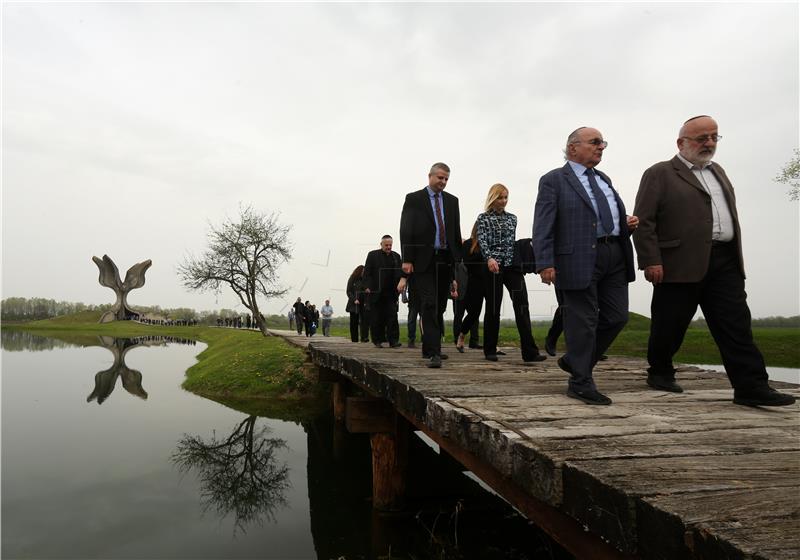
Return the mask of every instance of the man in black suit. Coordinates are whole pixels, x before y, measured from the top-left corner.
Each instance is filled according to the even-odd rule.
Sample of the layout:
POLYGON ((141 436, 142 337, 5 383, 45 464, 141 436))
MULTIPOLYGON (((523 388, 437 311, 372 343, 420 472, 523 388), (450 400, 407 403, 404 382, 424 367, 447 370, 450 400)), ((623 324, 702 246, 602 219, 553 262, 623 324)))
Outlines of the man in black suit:
POLYGON ((448 294, 457 295, 457 286, 453 277, 453 264, 461 258, 461 235, 458 199, 444 191, 450 176, 450 169, 445 163, 435 163, 429 173, 427 186, 406 196, 401 216, 400 233, 403 273, 408 276, 413 274, 415 286, 418 296, 423 332, 422 356, 428 360, 428 367, 441 368, 441 360, 447 357, 441 353, 441 340, 444 322, 443 315, 447 305, 448 294))
POLYGON ((401 346, 399 339, 399 329, 397 316, 398 310, 398 295, 396 288, 401 276, 401 256, 392 250, 393 238, 389 235, 384 235, 381 240, 380 248, 369 252, 366 259, 363 278, 370 304, 371 332, 372 341, 376 347, 382 347, 383 342, 388 342, 393 349, 401 346))

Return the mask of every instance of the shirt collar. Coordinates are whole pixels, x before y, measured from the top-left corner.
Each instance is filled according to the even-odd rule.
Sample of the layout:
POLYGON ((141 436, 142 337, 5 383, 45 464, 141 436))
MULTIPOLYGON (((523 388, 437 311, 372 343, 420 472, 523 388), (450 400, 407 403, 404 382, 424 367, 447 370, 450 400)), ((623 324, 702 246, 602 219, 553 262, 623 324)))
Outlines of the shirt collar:
MULTIPOLYGON (((436 193, 432 190, 430 186, 429 185, 425 187, 427 191, 429 197, 433 197, 436 193)), ((439 194, 441 194, 440 192, 439 194)), ((441 198, 443 198, 442 196, 441 198)))
POLYGON ((568 161, 569 164, 576 176, 580 177, 586 173, 587 167, 579 163, 569 160, 568 161))
POLYGON ((700 169, 704 169, 712 165, 713 162, 710 161, 700 166, 693 163, 685 158, 678 152, 677 156, 690 170, 695 168, 700 169))

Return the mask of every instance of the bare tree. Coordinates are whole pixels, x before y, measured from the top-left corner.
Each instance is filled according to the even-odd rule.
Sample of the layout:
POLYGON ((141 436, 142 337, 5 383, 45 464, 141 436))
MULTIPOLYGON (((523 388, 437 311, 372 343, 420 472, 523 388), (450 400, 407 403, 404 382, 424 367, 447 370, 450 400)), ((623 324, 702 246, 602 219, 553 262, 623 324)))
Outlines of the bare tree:
POLYGON ((173 463, 184 473, 196 468, 202 487, 202 497, 205 510, 213 508, 221 515, 234 514, 235 530, 246 532, 247 525, 265 520, 274 521, 276 510, 287 505, 285 491, 290 487, 288 466, 277 464, 276 452, 287 447, 284 439, 266 437, 270 431, 268 425, 256 430, 256 416, 249 416, 237 426, 231 435, 224 440, 218 440, 215 435, 208 442, 197 436, 184 434, 172 456, 173 463))
POLYGON ((288 236, 291 227, 279 225, 276 214, 261 214, 248 207, 240 208, 238 220, 229 219, 218 227, 211 225, 208 236, 209 247, 201 257, 188 256, 177 269, 185 288, 201 291, 219 291, 223 285, 228 285, 239 298, 243 306, 249 310, 262 334, 267 335, 266 324, 257 304, 257 295, 272 298, 283 296, 287 290, 278 287, 277 268, 290 259, 291 246, 288 236))
POLYGON ((789 193, 790 200, 800 200, 800 149, 795 149, 793 157, 787 163, 781 171, 781 173, 775 177, 775 181, 783 184, 787 184, 790 188, 789 193))

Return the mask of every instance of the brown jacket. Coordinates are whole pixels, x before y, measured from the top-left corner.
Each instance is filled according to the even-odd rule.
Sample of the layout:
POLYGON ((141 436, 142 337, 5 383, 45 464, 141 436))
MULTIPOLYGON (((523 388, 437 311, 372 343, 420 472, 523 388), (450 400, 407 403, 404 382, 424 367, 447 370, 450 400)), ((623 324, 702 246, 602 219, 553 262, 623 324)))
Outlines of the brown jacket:
MULTIPOLYGON (((672 160, 657 163, 645 171, 641 180, 635 203, 634 213, 641 221, 633 236, 640 270, 648 266, 662 264, 664 269, 664 282, 700 282, 708 270, 712 241, 713 218, 711 198, 692 172, 676 155, 672 160)), ((740 271, 744 277, 740 226, 736 207, 734 190, 723 169, 714 162, 710 168, 722 186, 734 224, 734 237, 731 242, 737 245, 740 271)))

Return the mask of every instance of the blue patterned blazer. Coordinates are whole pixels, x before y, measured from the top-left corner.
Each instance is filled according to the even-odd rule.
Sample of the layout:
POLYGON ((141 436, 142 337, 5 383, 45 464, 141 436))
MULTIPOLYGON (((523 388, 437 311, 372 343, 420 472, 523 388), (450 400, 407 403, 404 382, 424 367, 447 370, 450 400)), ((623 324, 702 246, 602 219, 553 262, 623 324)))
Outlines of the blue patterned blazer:
MULTIPOLYGON (((537 273, 546 268, 554 267, 556 271, 555 289, 575 290, 588 288, 595 266, 596 255, 597 217, 587 193, 567 162, 562 168, 554 169, 541 178, 534 212, 533 241, 537 273)), ((625 257, 629 283, 635 279, 633 253, 624 205, 608 176, 599 171, 595 170, 614 192, 620 216, 620 243, 625 257)))

